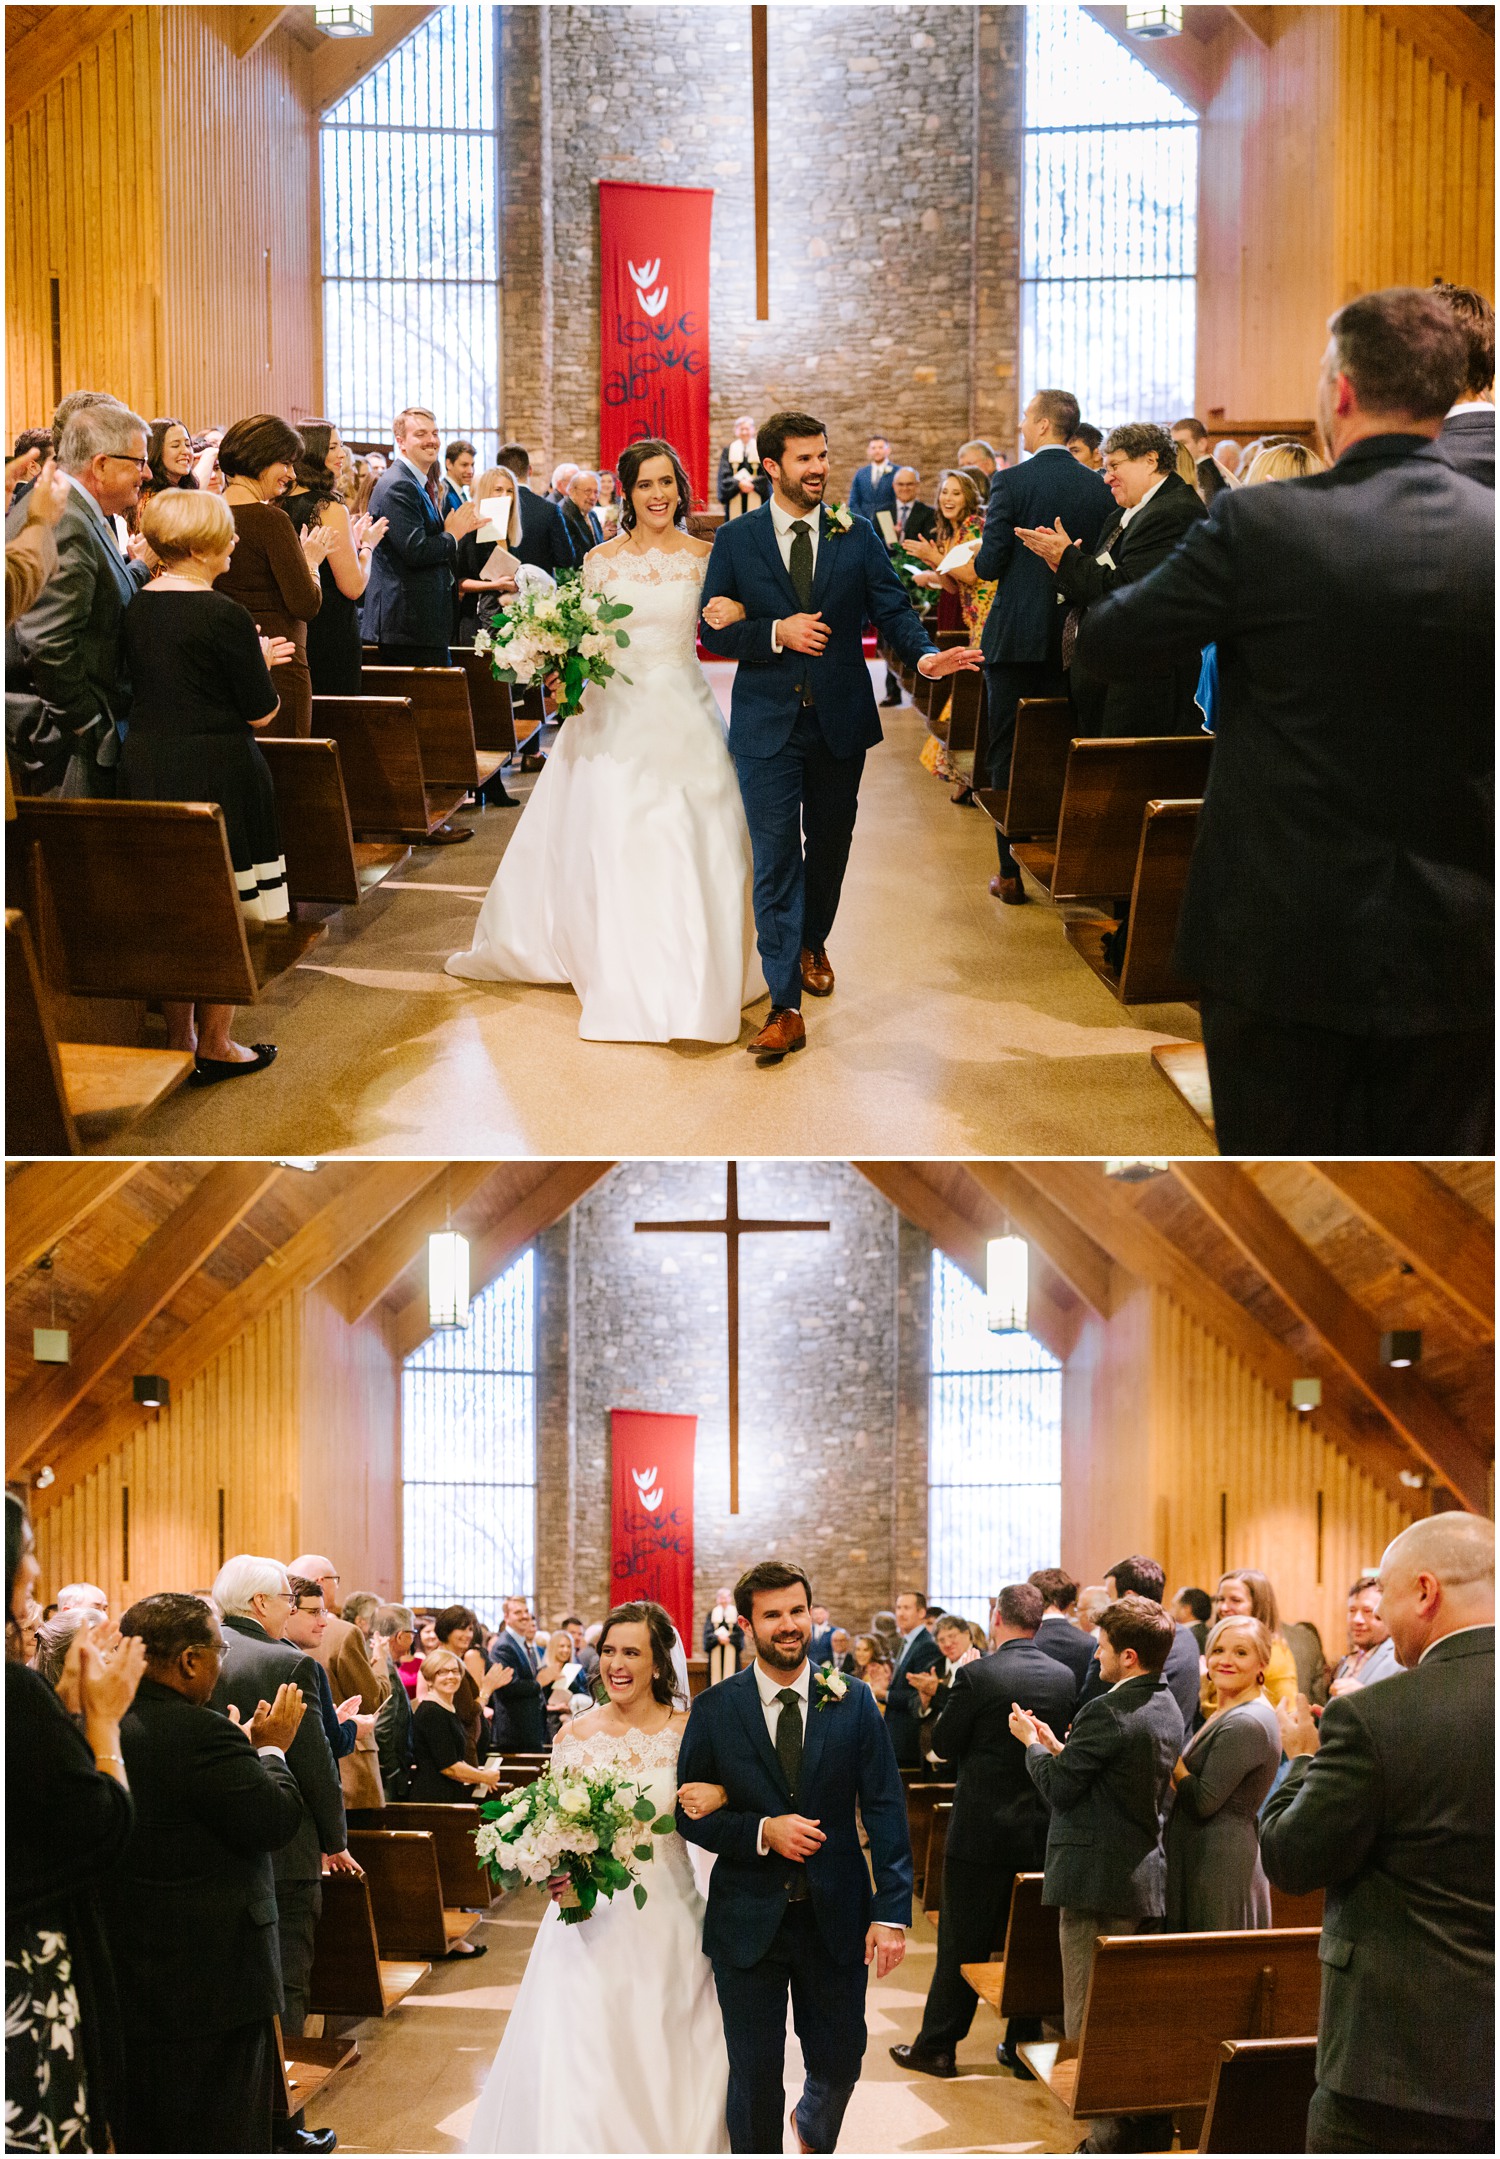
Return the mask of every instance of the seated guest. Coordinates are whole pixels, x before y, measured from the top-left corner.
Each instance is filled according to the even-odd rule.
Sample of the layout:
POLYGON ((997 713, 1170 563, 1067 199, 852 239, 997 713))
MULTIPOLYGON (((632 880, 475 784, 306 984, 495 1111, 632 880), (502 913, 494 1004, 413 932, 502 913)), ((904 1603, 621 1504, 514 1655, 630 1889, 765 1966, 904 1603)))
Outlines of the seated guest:
MULTIPOLYGON (((1199 1713, 1199 1650, 1191 1628, 1176 1624, 1161 1673, 1178 1706, 1185 1730, 1193 1728, 1199 1713)), ((1146 1555, 1134 1554, 1109 1569, 1104 1586, 1112 1600, 1131 1594, 1161 1602, 1166 1577, 1160 1564, 1146 1555)), ((1102 1639, 1092 1658, 1080 1688, 1080 1708, 1107 1687, 1103 1666, 1102 1639)))
POLYGON ((894 509, 894 469, 889 456, 889 444, 883 436, 870 438, 867 447, 868 463, 858 468, 851 481, 848 496, 848 507, 851 513, 862 516, 874 523, 879 512, 894 509))
POLYGON ((386 532, 385 522, 352 516, 345 499, 352 482, 352 461, 336 427, 325 420, 312 420, 301 426, 302 451, 296 462, 294 483, 281 502, 299 536, 313 530, 330 534, 329 550, 317 567, 322 604, 306 629, 306 659, 313 695, 359 696, 362 686, 362 640, 359 605, 367 586, 373 554, 386 532))
MULTIPOLYGON (((85 1639, 77 1652, 79 1722, 72 1719, 51 1687, 8 1652, 5 1673, 6 1761, 6 2144, 8 2149, 105 2151, 120 2130, 122 2069, 114 1981, 97 1909, 99 1888, 117 1866, 134 1818, 119 1732, 145 1666, 140 1645, 129 1641, 107 1657, 85 1639)), ((18 1499, 7 1492, 5 1510, 7 1616, 18 1629, 38 1574, 30 1525, 18 1499)))
POLYGON ((296 481, 296 464, 304 455, 302 436, 274 415, 259 415, 231 426, 218 448, 219 466, 225 478, 224 500, 232 510, 238 541, 229 564, 217 581, 217 590, 249 611, 260 634, 292 644, 290 655, 277 654, 272 677, 280 700, 276 732, 306 738, 311 732, 311 682, 307 659, 307 628, 323 604, 318 570, 336 542, 332 529, 314 525, 298 534, 281 499, 296 481))
POLYGON ((984 474, 987 482, 995 472, 1010 461, 988 441, 982 438, 976 438, 961 444, 956 455, 956 465, 961 468, 975 468, 984 474))
POLYGON ((1379 1574, 1365 1571, 1354 1581, 1347 1598, 1349 1652, 1338 1661, 1329 1689, 1330 1697, 1336 1698, 1393 1677, 1400 1669, 1393 1641, 1382 1613, 1379 1574))
POLYGON ((1193 1632, 1201 1654, 1205 1648, 1208 1628, 1213 1616, 1213 1603, 1208 1593, 1200 1587, 1183 1587, 1177 1592, 1170 1607, 1175 1622, 1180 1626, 1186 1626, 1193 1632))
POLYGON ((1459 472, 1493 489, 1495 464, 1495 385, 1496 351, 1495 316, 1492 304, 1480 291, 1435 279, 1433 290, 1453 314, 1468 347, 1466 378, 1459 395, 1447 413, 1437 442, 1441 451, 1459 472))
POLYGON ((1072 649, 1087 607, 1145 576, 1171 553, 1188 530, 1208 514, 1193 487, 1174 469, 1178 451, 1165 429, 1141 423, 1112 430, 1104 443, 1103 476, 1117 507, 1087 551, 1060 529, 1016 529, 1016 537, 1050 568, 1071 609, 1063 630, 1064 661, 1081 734, 1093 737, 1198 733, 1201 722, 1192 698, 1200 669, 1199 655, 1155 676, 1109 681, 1091 674, 1072 649))
MULTIPOLYGON (((1214 1597, 1214 1620, 1230 1616, 1253 1617, 1266 1629, 1271 1644, 1264 1682, 1266 1694, 1273 1707, 1297 1696, 1298 1677, 1295 1659, 1282 1631, 1275 1591, 1262 1571, 1248 1568, 1233 1570, 1220 1578, 1214 1597)), ((1200 1703, 1205 1716, 1212 1714, 1216 1701, 1212 1674, 1203 1675, 1200 1703)))
MULTIPOLYGON (((272 777, 251 731, 269 727, 279 708, 269 662, 293 651, 288 641, 258 638, 253 618, 222 587, 238 545, 235 517, 223 498, 201 491, 164 490, 145 505, 141 526, 160 567, 126 618, 125 647, 135 689, 131 726, 120 761, 119 792, 138 801, 215 802, 222 812, 241 911, 250 922, 286 920, 289 904, 272 777)), ((240 1045, 232 1039, 233 1005, 165 1001, 169 1046, 196 1054, 194 1083, 206 1085, 264 1070, 276 1057, 275 1044, 240 1045)))
POLYGON ((904 1590, 896 1597, 896 1622, 902 1638, 887 1696, 887 1727, 899 1765, 918 1766, 921 1760, 919 1723, 923 1703, 912 1682, 913 1674, 939 1671, 944 1655, 927 1627, 927 1599, 921 1590, 904 1590))
POLYGON ((580 563, 585 555, 603 540, 603 528, 595 514, 595 506, 598 500, 598 478, 596 473, 580 468, 571 476, 560 508, 577 558, 580 563))
MULTIPOLYGON (((145 468, 147 425, 129 409, 91 393, 79 393, 62 427, 56 463, 72 484, 54 531, 59 566, 10 633, 7 646, 7 721, 10 753, 20 791, 44 796, 65 785, 68 794, 109 798, 114 792, 121 740, 130 714, 131 690, 123 638, 125 616, 150 573, 144 562, 123 560, 112 519, 135 506, 145 468)), ((14 504, 7 519, 7 541, 15 539, 29 518, 29 500, 14 504)))
POLYGON ((68 481, 49 457, 26 498, 26 510, 18 531, 6 541, 6 628, 31 610, 59 563, 55 530, 69 504, 71 489, 68 481))
POLYGON ((1333 315, 1319 392, 1321 422, 1335 468, 1306 480, 1234 490, 1154 573, 1090 609, 1079 632, 1078 659, 1108 680, 1156 674, 1217 642, 1220 685, 1215 767, 1187 876, 1174 967, 1199 992, 1218 1142, 1225 1154, 1490 1154, 1494 1141, 1493 995, 1494 505, 1486 490, 1452 469, 1435 440, 1466 378, 1467 344, 1437 295, 1399 287, 1361 296, 1333 315))
POLYGON ((1329 1703, 1318 1725, 1304 1702, 1278 1710, 1289 1773, 1264 1804, 1261 1859, 1271 1884, 1290 1895, 1326 1890, 1315 2093, 1308 2113, 1307 2151, 1494 2152, 1494 1525, 1482 1517, 1445 1511, 1414 1523, 1387 1546, 1379 1570, 1381 1606, 1402 1672, 1329 1703))
POLYGON ((1172 1777, 1176 1796, 1166 1836, 1167 1876, 1166 1931, 1191 1932, 1270 1927, 1270 1891, 1260 1864, 1257 1825, 1258 1810, 1272 1786, 1281 1758, 1280 1726, 1263 1686, 1272 1648, 1269 1632, 1256 1618, 1221 1618, 1207 1636, 1207 1670, 1215 1691, 1215 1706, 1178 1761, 1172 1777))
MULTIPOLYGON (((889 2049, 897 2063, 943 2077, 956 2075, 954 2052, 970 2030, 978 1998, 960 1970, 963 1963, 983 1963, 1004 1937, 1015 1873, 1034 1871, 1043 1863, 1048 1811, 1028 1773, 1025 1754, 1011 1731, 1010 1716, 1018 1705, 1050 1728, 1067 1728, 1077 1690, 1071 1673, 1034 1643, 1043 1612, 1043 1594, 1029 1583, 1002 1589, 994 1611, 994 1652, 959 1667, 929 1738, 931 1753, 958 1769, 945 1859, 936 1967, 916 2040, 889 2049)), ((1020 2040, 1041 2037, 1041 2021, 1012 2019, 999 2058, 1020 2075, 1029 2075, 1014 2052, 1020 2040)))
POLYGON ((273 2147, 273 2103, 281 2083, 273 2020, 285 2007, 275 1933, 267 1921, 275 1906, 271 1854, 296 1834, 301 1798, 285 1757, 308 1707, 295 1687, 284 1683, 240 1730, 207 1707, 219 1677, 224 1642, 215 1615, 195 1596, 164 1592, 129 1607, 120 1630, 144 1650, 145 1674, 121 1726, 121 1747, 130 1777, 136 1818, 128 1844, 104 1891, 103 1906, 119 1992, 126 2061, 125 2095, 116 2150, 145 2153, 269 2152, 273 2147))
POLYGON ((521 486, 511 470, 499 465, 484 472, 474 489, 474 498, 486 520, 460 539, 455 559, 458 605, 456 643, 472 647, 479 629, 488 627, 505 594, 516 590, 515 570, 519 566, 522 525, 521 486))
POLYGON ((1066 1572, 1059 1568, 1042 1568, 1034 1571, 1027 1579, 1043 1599, 1043 1614, 1034 1632, 1034 1645, 1037 1650, 1056 1658, 1069 1669, 1076 1688, 1081 1685, 1094 1655, 1091 1640, 1074 1622, 1079 1596, 1078 1586, 1066 1572))
POLYGON ((375 1718, 375 1733, 383 1790, 388 1803, 406 1799, 415 1762, 412 1733, 412 1704, 402 1675, 414 1641, 415 1624, 412 1612, 404 1606, 380 1605, 374 1615, 373 1646, 392 1685, 375 1718))
POLYGON ((168 488, 194 490, 199 484, 194 470, 195 458, 190 433, 182 421, 171 418, 160 418, 151 422, 147 453, 150 470, 142 485, 141 500, 168 488))
POLYGON ((453 1704, 465 1674, 460 1659, 450 1651, 441 1648, 423 1660, 420 1672, 424 1690, 413 1711, 412 1741, 415 1766, 408 1796, 411 1801, 425 1803, 464 1803, 488 1796, 497 1786, 500 1770, 480 1767, 469 1759, 467 1736, 453 1704))
POLYGON ((1209 445, 1208 432, 1203 423, 1194 416, 1187 416, 1171 423, 1170 434, 1174 443, 1187 449, 1195 463, 1209 455, 1209 445))
POLYGON ((460 507, 469 499, 477 461, 477 451, 472 443, 460 439, 449 443, 444 452, 444 478, 439 491, 439 507, 444 516, 460 507))
POLYGON ((1100 471, 1103 467, 1103 432, 1091 423, 1082 422, 1068 439, 1067 448, 1079 463, 1091 470, 1100 471))
POLYGON ((333 1758, 338 1761, 353 1753, 359 1735, 355 1719, 359 1709, 359 1696, 351 1696, 335 1706, 329 1674, 316 1659, 329 1621, 320 1584, 294 1574, 288 1578, 292 1604, 282 1639, 306 1652, 316 1661, 317 1699, 306 1706, 320 1716, 333 1758))
MULTIPOLYGON (((1096 1941, 1100 1935, 1136 1934, 1162 1918, 1166 1902, 1165 1821, 1171 1802, 1172 1771, 1182 1749, 1183 1719, 1162 1674, 1174 1637, 1173 1623, 1156 1600, 1130 1592, 1106 1607, 1100 1618, 1099 1656, 1105 1691, 1076 1709, 1066 1743, 1020 1703, 1010 1712, 1009 1729, 1025 1748, 1028 1772, 1049 1809, 1042 1902, 1058 1909, 1066 2037, 1076 2041, 1081 2032, 1096 1941)), ((1171 2141, 1170 2120, 1133 2115, 1127 2132, 1120 2117, 1094 2116, 1085 2148, 1161 2150, 1171 2141)))
POLYGON ((385 537, 373 556, 361 616, 364 639, 377 645, 380 666, 448 666, 453 632, 453 581, 458 541, 481 522, 478 506, 469 501, 443 515, 437 481, 432 475, 440 439, 437 421, 428 409, 411 407, 400 412, 392 423, 397 455, 372 492, 370 513, 386 525, 385 537))

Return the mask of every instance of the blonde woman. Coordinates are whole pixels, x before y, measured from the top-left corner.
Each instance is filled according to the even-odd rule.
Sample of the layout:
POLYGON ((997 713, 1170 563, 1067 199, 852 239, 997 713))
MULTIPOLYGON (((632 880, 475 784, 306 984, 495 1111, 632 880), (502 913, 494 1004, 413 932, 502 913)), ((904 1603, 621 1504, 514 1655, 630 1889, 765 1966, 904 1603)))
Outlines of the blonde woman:
MULTIPOLYGON (((1256 1568, 1233 1569, 1220 1578, 1214 1596, 1214 1620, 1231 1617, 1253 1617, 1265 1628, 1270 1643, 1264 1684, 1268 1698, 1273 1707, 1284 1701, 1295 1702, 1299 1684, 1294 1654, 1282 1635, 1277 1600, 1268 1576, 1256 1568)), ((1206 1669, 1199 1696, 1205 1716, 1212 1714, 1217 1702, 1212 1675, 1206 1669)))
POLYGON ((416 1767, 408 1799, 422 1803, 464 1803, 490 1796, 499 1781, 500 1770, 475 1766, 468 1760, 464 1729, 454 1703, 466 1675, 460 1656, 441 1647, 423 1659, 420 1669, 419 1697, 413 1712, 412 1733, 416 1767))
POLYGON ((1258 1618, 1239 1613, 1219 1620, 1208 1635, 1205 1656, 1207 1676, 1214 1686, 1214 1708, 1177 1763, 1172 1775, 1176 1796, 1166 1835, 1168 1932, 1187 1932, 1270 1927, 1270 1890, 1259 1859, 1257 1813, 1273 1784, 1283 1748, 1278 1720, 1264 1688, 1273 1650, 1272 1635, 1258 1618))
POLYGON ((472 501, 491 511, 484 523, 459 539, 455 561, 459 600, 456 644, 472 647, 479 627, 486 626, 504 594, 514 590, 522 523, 517 479, 503 466, 484 471, 473 489, 472 501))
POLYGON ((1293 441, 1270 445, 1258 451, 1241 476, 1240 485, 1251 486, 1280 480, 1305 478, 1327 469, 1324 461, 1305 445, 1293 441))

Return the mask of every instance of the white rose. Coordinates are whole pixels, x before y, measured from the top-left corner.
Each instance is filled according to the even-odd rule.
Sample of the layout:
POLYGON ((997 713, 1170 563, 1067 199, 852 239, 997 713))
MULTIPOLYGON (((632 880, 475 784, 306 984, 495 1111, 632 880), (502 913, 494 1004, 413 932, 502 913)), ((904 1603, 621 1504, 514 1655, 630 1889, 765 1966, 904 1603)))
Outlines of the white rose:
POLYGON ((575 1816, 586 1814, 590 1808, 591 1796, 586 1785, 579 1780, 568 1780, 560 1786, 559 1805, 563 1814, 575 1816))

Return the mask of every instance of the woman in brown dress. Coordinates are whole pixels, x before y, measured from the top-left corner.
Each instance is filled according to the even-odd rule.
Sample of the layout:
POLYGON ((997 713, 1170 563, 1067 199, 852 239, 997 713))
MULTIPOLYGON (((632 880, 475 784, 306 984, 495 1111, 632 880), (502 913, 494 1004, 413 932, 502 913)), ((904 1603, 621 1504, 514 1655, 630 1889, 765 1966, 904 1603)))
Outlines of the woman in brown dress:
POLYGON ((261 635, 289 640, 295 648, 293 657, 272 667, 272 680, 281 702, 271 732, 307 738, 311 731, 311 682, 306 655, 306 625, 321 608, 319 567, 335 540, 328 527, 314 526, 299 537, 279 499, 292 484, 304 444, 296 431, 275 415, 259 415, 233 424, 219 445, 218 460, 238 537, 230 566, 214 588, 240 603, 252 616, 261 635))

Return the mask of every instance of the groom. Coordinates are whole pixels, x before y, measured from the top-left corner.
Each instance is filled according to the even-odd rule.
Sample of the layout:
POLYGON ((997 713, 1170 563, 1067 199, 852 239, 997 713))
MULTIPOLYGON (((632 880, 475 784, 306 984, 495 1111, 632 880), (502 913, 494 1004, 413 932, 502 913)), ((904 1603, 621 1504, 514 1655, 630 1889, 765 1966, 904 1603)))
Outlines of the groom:
POLYGON ((807 2076, 792 2120, 802 2151, 831 2153, 864 2056, 867 1968, 883 1978, 903 1958, 913 1879, 904 1790, 874 1695, 862 1682, 837 1675, 832 1688, 806 1657, 812 1632, 808 1579, 797 1569, 770 1560, 753 1567, 737 1584, 734 1600, 754 1650, 753 1665, 702 1694, 694 1704, 678 1755, 678 1784, 719 1783, 729 1793, 725 1808, 695 1820, 678 1804, 681 1835, 718 1855, 710 1877, 703 1947, 712 1962, 730 2059, 727 2118, 732 2151, 781 2152, 788 1989, 807 2076), (860 1845, 855 1805, 866 1832, 875 1889, 860 1845))
POLYGON ((743 605, 746 619, 716 630, 702 625, 704 647, 738 663, 732 694, 729 748, 735 761, 753 847, 755 916, 759 950, 773 1005, 767 1023, 747 1046, 763 1063, 777 1063, 806 1044, 801 995, 830 995, 835 979, 826 951, 852 838, 865 751, 883 738, 861 638, 868 617, 900 656, 930 678, 983 664, 978 647, 938 652, 926 637, 873 526, 863 518, 823 508, 829 454, 824 424, 805 414, 782 412, 758 429, 757 453, 774 486, 770 503, 719 528, 702 589, 703 604, 724 596, 743 605))

